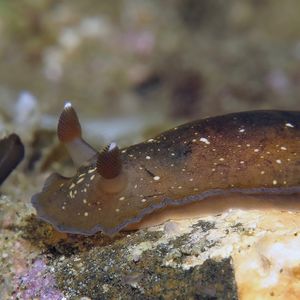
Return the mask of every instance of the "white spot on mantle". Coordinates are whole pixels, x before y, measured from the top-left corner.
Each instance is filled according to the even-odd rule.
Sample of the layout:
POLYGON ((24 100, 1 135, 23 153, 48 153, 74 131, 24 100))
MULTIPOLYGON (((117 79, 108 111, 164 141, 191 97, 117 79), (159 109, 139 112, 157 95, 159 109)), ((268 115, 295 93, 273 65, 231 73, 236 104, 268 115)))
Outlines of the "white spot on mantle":
POLYGON ((288 127, 295 128, 293 127, 295 126, 290 123, 286 123, 285 126, 288 127))
POLYGON ((208 141, 209 140, 203 137, 202 138, 201 136, 200 141, 206 144, 210 144, 210 142, 208 141))

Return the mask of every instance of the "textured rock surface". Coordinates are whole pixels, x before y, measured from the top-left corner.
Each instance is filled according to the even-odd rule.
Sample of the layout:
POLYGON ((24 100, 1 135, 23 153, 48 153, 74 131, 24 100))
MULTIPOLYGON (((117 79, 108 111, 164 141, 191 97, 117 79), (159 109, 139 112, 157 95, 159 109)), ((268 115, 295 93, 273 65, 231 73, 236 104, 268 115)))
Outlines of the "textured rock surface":
POLYGON ((266 214, 255 211, 249 212, 233 211, 216 217, 209 217, 198 220, 168 223, 149 232, 142 231, 121 237, 116 241, 105 246, 91 248, 91 250, 55 260, 53 265, 58 285, 67 297, 82 296, 88 296, 95 299, 125 298, 151 299, 161 296, 165 299, 184 299, 188 298, 209 299, 237 299, 239 294, 239 299, 288 299, 298 298, 300 294, 299 277, 299 253, 300 239, 298 235, 300 228, 300 215, 296 213, 280 212, 274 212, 266 214))
POLYGON ((161 226, 129 233, 122 233, 111 239, 100 234, 90 237, 68 235, 56 232, 48 225, 31 216, 19 221, 18 234, 13 237, 13 230, 11 226, 1 231, 2 285, 2 299, 33 299, 78 299, 83 296, 93 299, 178 299, 298 299, 300 294, 299 268, 300 260, 300 213, 272 210, 268 212, 254 211, 231 210, 218 215, 180 221, 170 221, 161 226), (4 281, 12 283, 5 285, 4 281))

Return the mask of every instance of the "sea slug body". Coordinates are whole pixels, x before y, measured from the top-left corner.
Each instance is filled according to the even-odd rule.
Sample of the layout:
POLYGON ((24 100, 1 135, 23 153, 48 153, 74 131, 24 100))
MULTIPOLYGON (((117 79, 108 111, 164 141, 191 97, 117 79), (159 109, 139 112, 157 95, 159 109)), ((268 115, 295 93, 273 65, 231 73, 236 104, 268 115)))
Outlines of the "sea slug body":
POLYGON ((182 207, 190 203, 219 196, 231 194, 252 195, 279 195, 300 194, 300 112, 284 111, 254 111, 235 113, 195 121, 172 129, 142 143, 120 150, 114 142, 101 152, 96 151, 82 139, 79 121, 74 108, 68 102, 61 115, 58 126, 58 137, 66 146, 74 162, 78 167, 75 177, 69 178, 53 173, 46 182, 43 191, 33 196, 32 203, 37 211, 38 217, 50 223, 60 231, 89 235, 101 231, 105 234, 112 235, 139 222, 149 215, 164 208, 177 206, 182 207))

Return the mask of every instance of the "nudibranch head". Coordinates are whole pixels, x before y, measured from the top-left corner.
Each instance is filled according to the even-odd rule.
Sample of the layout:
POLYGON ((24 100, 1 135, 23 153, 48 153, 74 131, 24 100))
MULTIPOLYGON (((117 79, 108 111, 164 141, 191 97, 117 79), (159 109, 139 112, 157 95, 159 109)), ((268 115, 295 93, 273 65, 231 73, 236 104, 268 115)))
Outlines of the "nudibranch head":
POLYGON ((82 139, 79 121, 74 109, 69 103, 65 107, 59 120, 58 133, 60 140, 66 145, 75 164, 79 166, 75 175, 70 179, 57 174, 52 174, 45 183, 43 190, 32 197, 32 202, 37 211, 37 215, 51 224, 61 231, 89 235, 101 231, 108 235, 112 235, 139 222, 154 211, 172 206, 180 205, 185 206, 190 203, 210 197, 227 195, 231 193, 250 194, 286 195, 296 193, 300 194, 300 112, 268 111, 257 111, 237 113, 196 121, 165 132, 150 140, 120 150, 114 142, 100 152, 96 151, 82 139))

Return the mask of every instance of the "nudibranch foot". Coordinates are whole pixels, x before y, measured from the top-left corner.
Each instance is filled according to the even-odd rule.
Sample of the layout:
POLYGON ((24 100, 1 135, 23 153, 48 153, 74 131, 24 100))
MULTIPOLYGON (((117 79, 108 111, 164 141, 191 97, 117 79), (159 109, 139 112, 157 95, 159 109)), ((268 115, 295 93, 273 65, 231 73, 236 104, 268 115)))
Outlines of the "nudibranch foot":
POLYGON ((211 196, 201 199, 194 198, 194 201, 187 203, 184 205, 169 205, 142 217, 139 222, 130 224, 122 230, 129 231, 146 228, 163 224, 168 221, 188 219, 217 215, 233 209, 237 209, 246 211, 253 210, 257 210, 269 212, 272 210, 289 211, 300 211, 300 188, 297 189, 288 189, 282 195, 277 191, 273 194, 266 191, 266 193, 249 194, 234 192, 211 196))
MULTIPOLYGON (((150 206, 144 209, 136 216, 127 220, 115 227, 111 228, 103 227, 99 224, 84 231, 58 223, 48 217, 43 210, 36 207, 39 217, 45 221, 51 223, 58 231, 76 234, 82 234, 87 236, 92 235, 100 231, 109 236, 113 236, 122 230, 129 231, 160 225, 170 220, 179 220, 189 218, 203 217, 209 215, 214 215, 225 212, 230 209, 255 210, 265 210, 270 211, 270 209, 296 211, 300 211, 300 186, 281 189, 279 188, 247 189, 211 190, 198 195, 188 196, 180 200, 165 199, 159 204, 150 206)), ((50 180, 59 183, 66 178, 54 173, 55 176, 50 180)), ((35 205, 39 194, 37 194, 32 201, 35 205)))
MULTIPOLYGON (((254 199, 264 202, 273 199, 283 203, 291 199, 300 199, 300 112, 276 111, 249 111, 214 117, 192 122, 172 129, 144 142, 119 150, 115 142, 100 152, 93 150, 93 154, 88 156, 88 163, 76 158, 75 161, 81 161, 81 165, 72 179, 54 175, 46 183, 42 192, 34 196, 32 202, 37 211, 38 216, 51 224, 60 231, 88 235, 101 231, 108 235, 113 235, 122 230, 142 227, 148 218, 152 218, 152 224, 161 222, 160 213, 180 211, 185 217, 188 206, 197 203, 201 213, 201 204, 209 203, 214 206, 222 206, 222 202, 237 198, 247 206, 254 199)), ((74 109, 69 104, 64 110, 61 124, 68 124, 58 126, 59 138, 67 146, 74 141, 82 141, 78 118, 74 109), (69 126, 77 133, 72 136, 71 143, 62 132, 69 126)), ((167 217, 172 219, 172 213, 167 217)))

